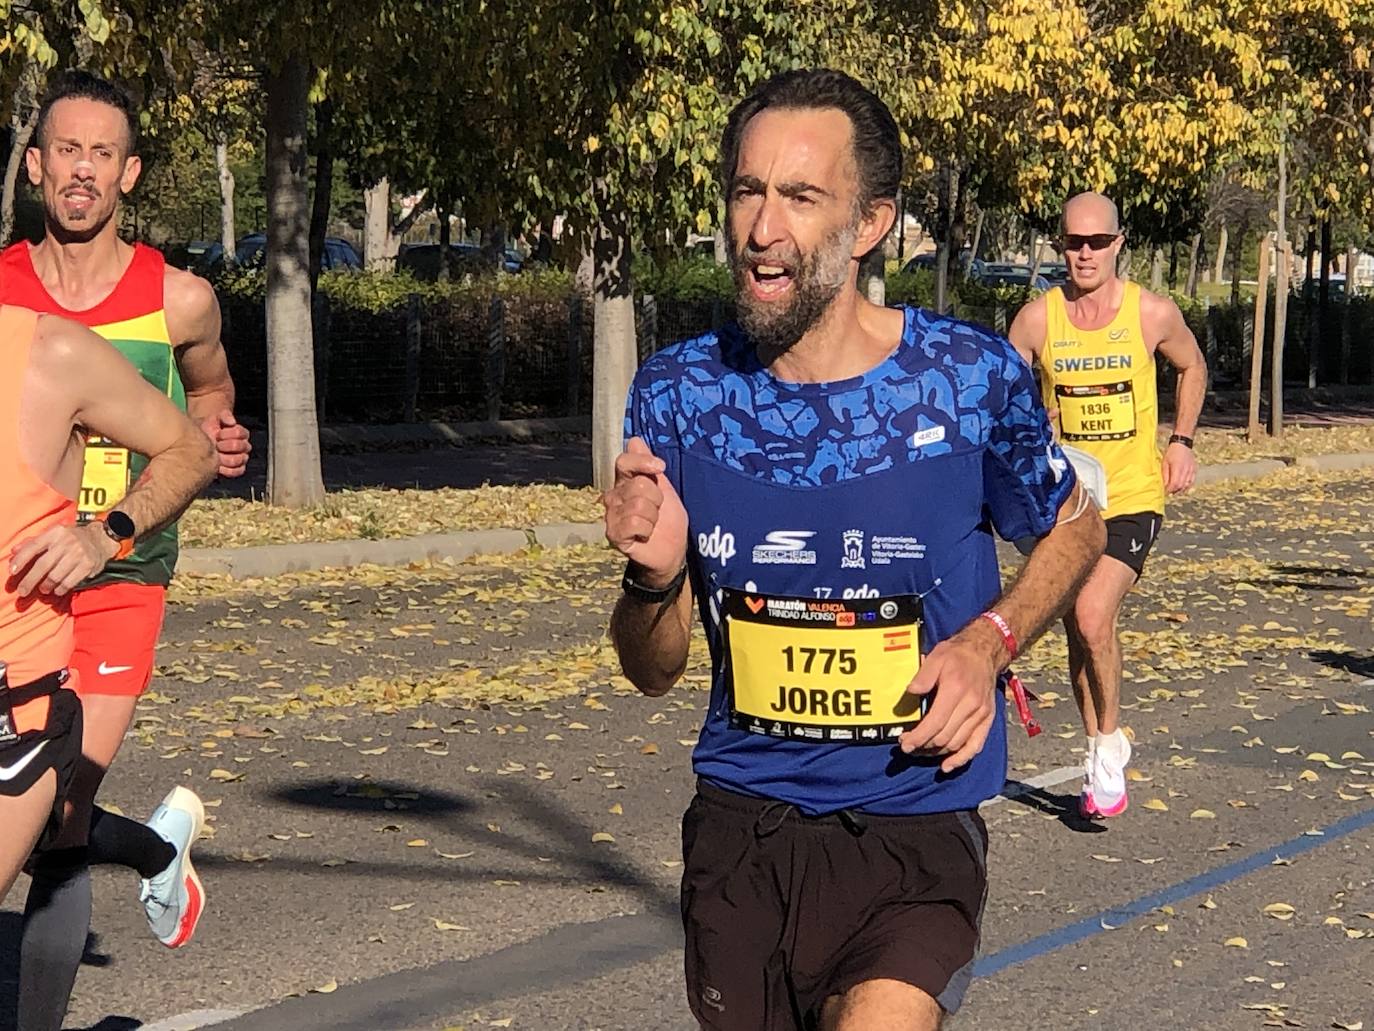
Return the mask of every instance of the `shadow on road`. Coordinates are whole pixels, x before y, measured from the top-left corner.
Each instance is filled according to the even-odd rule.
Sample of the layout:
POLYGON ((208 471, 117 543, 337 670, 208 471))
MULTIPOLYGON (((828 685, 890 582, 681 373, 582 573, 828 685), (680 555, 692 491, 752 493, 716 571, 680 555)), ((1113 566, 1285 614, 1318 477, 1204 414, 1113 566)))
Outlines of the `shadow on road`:
MULTIPOLYGON (((431 824, 435 833, 446 833, 484 841, 483 849, 538 862, 554 857, 557 864, 546 873, 522 869, 461 868, 432 862, 349 862, 333 869, 337 872, 417 879, 439 878, 489 881, 498 878, 553 884, 585 884, 623 888, 637 895, 647 910, 677 912, 677 894, 665 890, 627 860, 602 846, 589 844, 594 829, 559 807, 547 796, 514 782, 491 783, 492 790, 499 789, 500 814, 511 812, 536 832, 528 834, 510 830, 493 835, 486 826, 495 814, 484 790, 473 798, 395 782, 369 782, 365 784, 330 781, 313 781, 284 786, 267 793, 267 800, 298 807, 354 812, 371 816, 399 814, 431 824)), ((317 870, 319 860, 264 860, 275 865, 296 865, 317 870)), ((199 864, 226 862, 222 858, 207 854, 199 864)))
POLYGON ((1350 581, 1367 581, 1374 578, 1374 571, 1362 569, 1348 569, 1288 563, 1270 563, 1268 568, 1274 574, 1273 578, 1255 581, 1261 586, 1292 587, 1307 591, 1321 591, 1354 590, 1359 585, 1350 581))
POLYGON ((1084 818, 1078 810, 1078 794, 1058 794, 1043 788, 1028 786, 1015 781, 1008 781, 1003 793, 1009 796, 1015 796, 1015 801, 1041 812, 1054 816, 1067 828, 1077 833, 1092 834, 1106 833, 1107 828, 1104 824, 1084 818))
POLYGON ((1323 649, 1309 651, 1308 656, 1312 661, 1328 667, 1340 670, 1358 677, 1374 678, 1374 656, 1343 653, 1323 649))

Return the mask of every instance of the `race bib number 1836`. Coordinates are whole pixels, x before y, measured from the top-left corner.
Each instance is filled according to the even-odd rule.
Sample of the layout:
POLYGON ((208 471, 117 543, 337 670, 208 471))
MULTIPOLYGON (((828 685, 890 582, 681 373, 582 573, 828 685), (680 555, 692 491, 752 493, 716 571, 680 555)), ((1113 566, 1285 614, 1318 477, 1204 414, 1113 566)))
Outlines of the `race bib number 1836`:
POLYGON ((723 609, 731 674, 733 726, 754 733, 797 740, 833 743, 889 743, 921 718, 922 701, 906 691, 920 666, 921 600, 912 596, 837 601, 770 596, 725 589, 723 609))
POLYGON ((1136 417, 1133 391, 1130 381, 1112 384, 1083 386, 1056 385, 1056 392, 1063 439, 1067 441, 1119 440, 1132 438, 1136 432, 1136 417))

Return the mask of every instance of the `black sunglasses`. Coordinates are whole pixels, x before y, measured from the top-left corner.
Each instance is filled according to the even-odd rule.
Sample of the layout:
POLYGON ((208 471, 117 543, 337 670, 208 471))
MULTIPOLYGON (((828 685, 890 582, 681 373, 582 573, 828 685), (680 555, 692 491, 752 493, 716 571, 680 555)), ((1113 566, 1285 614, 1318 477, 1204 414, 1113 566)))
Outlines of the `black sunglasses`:
POLYGON ((1119 237, 1121 233, 1099 233, 1095 234, 1068 234, 1063 237, 1061 243, 1064 252, 1073 252, 1080 251, 1085 245, 1094 251, 1104 250, 1111 246, 1119 237))

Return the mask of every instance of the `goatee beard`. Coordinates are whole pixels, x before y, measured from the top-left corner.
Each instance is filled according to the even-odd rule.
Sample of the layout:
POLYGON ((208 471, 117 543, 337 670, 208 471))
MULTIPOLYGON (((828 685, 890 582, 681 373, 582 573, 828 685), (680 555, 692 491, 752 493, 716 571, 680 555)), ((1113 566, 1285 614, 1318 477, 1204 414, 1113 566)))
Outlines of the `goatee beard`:
POLYGON ((848 227, 830 233, 815 250, 806 253, 772 254, 746 248, 742 254, 731 238, 729 250, 737 294, 737 316, 739 324, 755 347, 761 362, 767 365, 785 353, 822 320, 847 280, 856 228, 848 227), (779 304, 760 300, 753 295, 748 280, 755 265, 767 264, 772 260, 792 271, 793 295, 790 302, 779 304))

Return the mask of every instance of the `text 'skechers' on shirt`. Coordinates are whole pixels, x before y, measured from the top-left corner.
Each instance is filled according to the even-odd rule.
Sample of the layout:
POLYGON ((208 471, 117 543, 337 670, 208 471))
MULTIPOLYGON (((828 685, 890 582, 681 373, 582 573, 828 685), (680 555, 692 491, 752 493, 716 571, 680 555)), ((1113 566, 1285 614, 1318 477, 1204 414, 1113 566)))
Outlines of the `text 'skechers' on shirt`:
POLYGON ((896 750, 895 737, 919 715, 905 689, 925 653, 981 613, 1001 592, 992 531, 1012 540, 1047 533, 1075 478, 1052 436, 1030 369, 1004 339, 962 322, 907 308, 902 341, 892 356, 862 377, 823 385, 780 382, 761 366, 736 327, 668 348, 644 363, 631 389, 626 427, 663 460, 689 514, 689 566, 711 649, 713 677, 709 710, 693 760, 698 775, 725 789, 791 802, 810 814, 847 808, 883 814, 912 814, 974 807, 1002 789, 1006 766, 1006 737, 1001 705, 985 749, 966 769, 946 777, 935 760, 905 758, 896 750))

